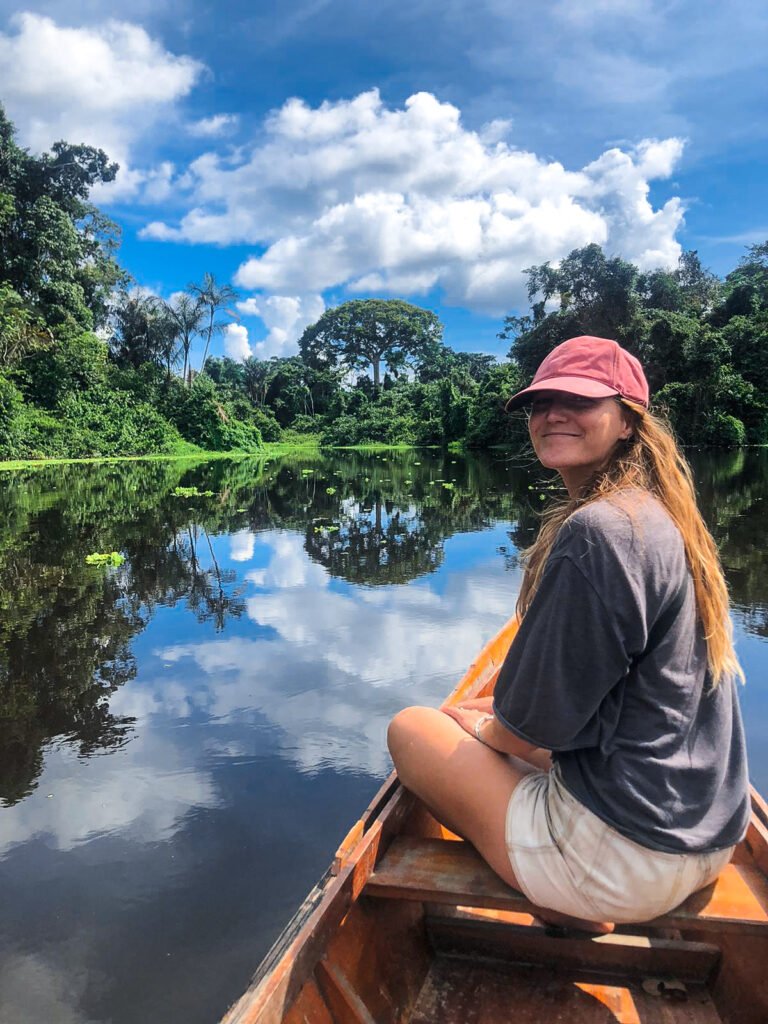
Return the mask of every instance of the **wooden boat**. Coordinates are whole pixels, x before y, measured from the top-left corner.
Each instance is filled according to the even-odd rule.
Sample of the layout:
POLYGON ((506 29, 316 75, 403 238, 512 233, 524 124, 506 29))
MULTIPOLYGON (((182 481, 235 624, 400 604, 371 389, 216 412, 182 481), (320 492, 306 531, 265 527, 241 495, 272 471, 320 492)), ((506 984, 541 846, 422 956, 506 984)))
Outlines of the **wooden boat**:
MULTIPOLYGON (((768 806, 753 790, 750 831, 717 881, 663 917, 642 925, 622 926, 612 935, 596 938, 554 937, 534 921, 535 907, 491 872, 472 847, 441 827, 392 774, 343 842, 329 871, 312 891, 260 967, 247 991, 225 1016, 223 1024, 587 1024, 768 1024, 768 806)), ((512 621, 485 648, 448 699, 449 703, 491 693, 516 627, 512 621)))

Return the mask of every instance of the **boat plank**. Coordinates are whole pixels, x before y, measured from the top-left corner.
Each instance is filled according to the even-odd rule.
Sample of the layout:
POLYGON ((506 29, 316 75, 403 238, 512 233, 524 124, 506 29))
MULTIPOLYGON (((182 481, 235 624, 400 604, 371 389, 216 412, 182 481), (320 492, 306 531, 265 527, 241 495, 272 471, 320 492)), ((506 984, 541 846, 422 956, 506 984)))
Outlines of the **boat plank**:
POLYGON ((768 826, 768 803, 762 795, 757 790, 753 785, 750 789, 752 808, 753 813, 764 825, 768 826))
POLYGON ((306 1024, 310 1022, 314 1024, 336 1024, 336 1023, 315 982, 310 980, 304 987, 288 1013, 284 1018, 284 1024, 306 1024))
POLYGON ((431 913, 427 919, 427 928, 435 949, 441 954, 489 957, 511 963, 547 966, 561 970, 589 971, 631 978, 654 976, 673 977, 706 985, 720 962, 720 949, 714 944, 619 934, 613 934, 590 938, 569 937, 553 940, 542 927, 511 924, 477 917, 470 912, 431 913))
POLYGON ((353 979, 355 990, 378 1024, 398 1024, 413 1005, 427 974, 432 955, 424 925, 422 908, 417 904, 407 901, 370 901, 362 899, 355 904, 328 948, 326 962, 337 964, 348 978, 353 979))
POLYGON ((332 1013, 335 1024, 378 1024, 370 1013, 340 967, 325 960, 320 960, 315 971, 318 984, 332 1013))
POLYGON ((753 861, 761 871, 768 875, 768 827, 753 813, 748 829, 744 844, 748 849, 753 861))
POLYGON ((687 986, 687 1000, 679 1002, 648 994, 639 983, 624 984, 577 980, 545 968, 506 967, 502 970, 450 958, 438 958, 434 964, 409 1024, 508 1024, 513 1019, 516 1024, 537 1024, 560 1021, 570 1024, 723 1024, 705 988, 697 985, 687 986))
MULTIPOLYGON (((524 895, 510 888, 491 870, 469 844, 399 836, 390 846, 368 881, 365 894, 385 898, 398 898, 456 905, 482 906, 519 912, 535 912, 536 908, 524 895)), ((677 908, 647 924, 668 928, 694 928, 702 930, 739 930, 764 934, 768 928, 768 884, 760 871, 748 865, 729 864, 714 884, 694 894, 677 908)))
POLYGON ((717 938, 722 952, 722 964, 712 988, 713 999, 722 1009, 722 1015, 732 1024, 766 1024, 768 1020, 768 937, 744 936, 737 933, 726 933, 717 938))

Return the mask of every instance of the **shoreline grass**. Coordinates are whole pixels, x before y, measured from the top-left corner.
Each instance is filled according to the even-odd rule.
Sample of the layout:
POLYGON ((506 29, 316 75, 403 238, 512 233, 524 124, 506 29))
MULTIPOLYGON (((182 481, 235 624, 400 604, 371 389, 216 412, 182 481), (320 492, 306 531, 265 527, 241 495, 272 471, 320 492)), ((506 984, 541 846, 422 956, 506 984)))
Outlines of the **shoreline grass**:
POLYGON ((270 459, 297 452, 318 453, 331 450, 368 452, 389 451, 404 451, 433 446, 418 446, 410 444, 392 444, 374 443, 344 446, 321 446, 317 437, 311 435, 304 438, 296 437, 286 441, 265 442, 264 447, 256 451, 208 451, 199 449, 139 455, 75 457, 54 457, 42 459, 23 459, 0 461, 0 472, 27 469, 43 469, 50 466, 73 464, 115 464, 125 462, 156 461, 207 461, 225 459, 270 459))

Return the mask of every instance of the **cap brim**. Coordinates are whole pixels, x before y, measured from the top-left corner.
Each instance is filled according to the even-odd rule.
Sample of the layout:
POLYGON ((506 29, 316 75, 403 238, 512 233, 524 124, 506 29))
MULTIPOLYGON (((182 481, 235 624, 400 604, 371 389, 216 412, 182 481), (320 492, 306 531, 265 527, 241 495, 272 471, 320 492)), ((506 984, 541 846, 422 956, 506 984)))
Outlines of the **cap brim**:
POLYGON ((544 391, 558 391, 593 398, 600 398, 612 396, 619 394, 617 390, 605 384, 587 378, 574 376, 568 377, 564 376, 542 380, 515 394, 507 403, 505 407, 508 412, 514 411, 528 404, 536 393, 544 391))

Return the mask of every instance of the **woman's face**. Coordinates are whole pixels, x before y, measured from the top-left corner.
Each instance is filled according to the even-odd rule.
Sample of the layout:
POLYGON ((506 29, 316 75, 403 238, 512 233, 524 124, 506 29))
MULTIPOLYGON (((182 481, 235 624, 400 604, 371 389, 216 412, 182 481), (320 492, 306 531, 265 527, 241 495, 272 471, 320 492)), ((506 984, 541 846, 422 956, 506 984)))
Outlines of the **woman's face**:
POLYGON ((570 495, 574 497, 586 481, 605 464, 619 441, 629 437, 632 430, 627 413, 613 397, 593 399, 558 391, 542 391, 537 393, 529 408, 529 432, 536 455, 544 467, 558 470, 570 495))

